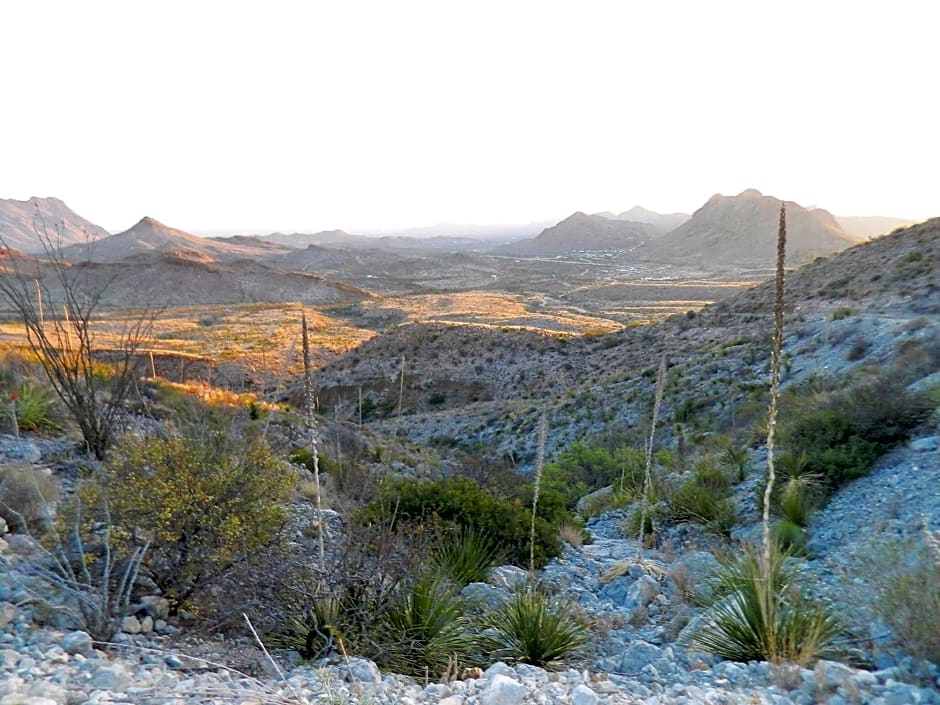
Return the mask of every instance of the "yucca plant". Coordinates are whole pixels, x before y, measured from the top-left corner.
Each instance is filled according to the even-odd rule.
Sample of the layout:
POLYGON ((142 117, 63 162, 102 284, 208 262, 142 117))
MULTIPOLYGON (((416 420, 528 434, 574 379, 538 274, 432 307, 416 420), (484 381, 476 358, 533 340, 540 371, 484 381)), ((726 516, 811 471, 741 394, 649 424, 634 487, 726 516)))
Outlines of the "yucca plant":
POLYGON ((794 556, 809 557, 808 540, 807 533, 804 527, 799 524, 789 520, 778 520, 772 527, 772 537, 779 545, 781 549, 794 556))
POLYGON ((780 518, 804 529, 808 524, 816 505, 812 481, 807 475, 802 477, 791 478, 782 486, 775 502, 774 511, 780 518))
POLYGON ((517 591, 498 608, 488 615, 487 624, 489 628, 483 639, 483 648, 492 656, 506 661, 526 663, 548 669, 559 668, 567 657, 586 643, 589 635, 588 629, 574 619, 570 609, 565 603, 553 602, 546 594, 536 587, 529 585, 517 591))
POLYGON ((806 665, 827 654, 839 632, 839 624, 827 610, 808 601, 796 581, 794 570, 786 561, 788 554, 771 541, 768 563, 764 563, 769 554, 750 547, 734 562, 722 568, 716 577, 712 603, 701 617, 697 627, 682 640, 685 645, 732 661, 766 660, 773 662, 790 662, 806 665))
POLYGON ((485 582, 490 569, 502 561, 508 556, 491 534, 474 528, 459 527, 444 534, 439 540, 439 546, 432 556, 433 563, 440 571, 462 586, 475 582, 485 582))
POLYGON ((471 632, 463 601, 450 582, 433 573, 428 573, 409 585, 403 585, 389 606, 380 617, 369 637, 375 644, 375 659, 380 666, 395 672, 413 676, 440 675, 455 662, 467 663, 475 651, 476 640, 471 632))

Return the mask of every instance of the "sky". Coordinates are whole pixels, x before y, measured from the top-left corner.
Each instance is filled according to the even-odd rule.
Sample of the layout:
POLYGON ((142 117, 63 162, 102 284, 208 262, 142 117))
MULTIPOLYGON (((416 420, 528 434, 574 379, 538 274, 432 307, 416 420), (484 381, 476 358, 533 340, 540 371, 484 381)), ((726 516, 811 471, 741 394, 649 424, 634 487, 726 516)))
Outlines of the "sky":
POLYGON ((940 3, 933 1, 603 1, 502 0, 498 2, 216 1, 133 2, 14 0, 0 5, 0 198, 58 197, 83 216, 114 232, 128 228, 145 215, 193 232, 345 229, 354 232, 441 223, 519 223, 559 219, 575 211, 623 211, 638 203, 659 212, 694 211, 714 193, 734 194, 748 188, 843 215, 886 215, 920 219, 940 215, 940 59, 935 52, 940 3))

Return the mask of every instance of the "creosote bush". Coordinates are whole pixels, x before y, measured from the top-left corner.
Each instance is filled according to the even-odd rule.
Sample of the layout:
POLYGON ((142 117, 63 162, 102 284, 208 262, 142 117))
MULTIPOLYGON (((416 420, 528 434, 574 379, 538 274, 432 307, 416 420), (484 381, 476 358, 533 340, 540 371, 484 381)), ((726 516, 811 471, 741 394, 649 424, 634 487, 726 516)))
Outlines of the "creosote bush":
POLYGON ((100 476, 80 488, 80 498, 89 507, 107 506, 116 529, 116 538, 127 543, 138 543, 146 538, 151 543, 145 566, 174 608, 179 608, 232 573, 244 569, 257 554, 269 553, 277 542, 287 515, 282 503, 296 482, 295 474, 274 457, 270 449, 260 441, 246 441, 222 429, 207 429, 198 437, 148 438, 126 437, 116 445, 100 476))

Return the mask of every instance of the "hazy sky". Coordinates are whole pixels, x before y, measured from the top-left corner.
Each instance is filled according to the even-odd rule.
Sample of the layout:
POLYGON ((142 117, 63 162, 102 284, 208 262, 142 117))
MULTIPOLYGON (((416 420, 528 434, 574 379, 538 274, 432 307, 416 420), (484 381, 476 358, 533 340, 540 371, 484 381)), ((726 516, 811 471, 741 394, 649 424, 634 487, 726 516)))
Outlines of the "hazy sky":
POLYGON ((85 217, 113 231, 126 229, 145 214, 190 231, 404 227, 441 222, 523 222, 562 217, 573 211, 624 210, 637 203, 658 211, 694 210, 715 192, 730 194, 749 188, 844 214, 877 214, 921 218, 940 215, 940 56, 937 52, 939 2, 797 1, 513 1, 251 2, 54 2, 16 0, 0 3, 0 197, 58 196, 85 217))

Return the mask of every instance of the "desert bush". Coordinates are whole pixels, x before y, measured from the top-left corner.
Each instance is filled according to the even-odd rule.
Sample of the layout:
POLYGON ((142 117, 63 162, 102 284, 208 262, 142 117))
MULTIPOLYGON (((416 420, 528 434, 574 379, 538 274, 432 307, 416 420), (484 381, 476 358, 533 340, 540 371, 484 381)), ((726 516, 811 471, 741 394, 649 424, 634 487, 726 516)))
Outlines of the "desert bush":
POLYGON ((894 643, 905 651, 919 658, 940 664, 940 536, 933 534, 931 543, 925 533, 917 537, 888 541, 876 546, 868 558, 870 562, 862 570, 871 589, 868 597, 876 615, 890 628, 894 643))
POLYGON ((810 602, 800 587, 792 567, 786 563, 787 554, 773 543, 769 552, 770 565, 764 570, 759 550, 749 548, 735 561, 723 567, 715 577, 710 605, 683 640, 686 646, 729 660, 744 662, 763 660, 774 662, 791 662, 806 665, 827 654, 839 632, 839 624, 826 608, 810 602))
POLYGON ((614 451, 601 447, 594 447, 575 442, 564 450, 556 461, 546 464, 543 471, 542 493, 558 493, 564 500, 569 509, 573 509, 581 497, 595 490, 613 484, 618 490, 621 476, 624 478, 624 490, 639 491, 643 486, 644 455, 640 449, 624 447, 614 451))
POLYGON ((549 669, 561 667, 566 658, 586 643, 589 635, 588 630, 576 620, 569 605, 559 602, 554 602, 541 590, 531 585, 517 591, 486 618, 489 629, 483 636, 484 651, 492 657, 511 662, 525 663, 549 669))
POLYGON ((808 548, 808 539, 806 530, 804 526, 790 520, 783 519, 773 523, 771 531, 773 539, 781 548, 784 551, 791 555, 803 557, 808 557, 809 553, 808 548))
MULTIPOLYGON (((439 521, 444 527, 453 526, 488 533, 500 549, 517 565, 528 566, 529 533, 531 522, 531 496, 520 496, 512 499, 497 497, 479 485, 464 478, 450 478, 426 482, 410 479, 393 480, 380 489, 379 496, 357 513, 356 521, 367 524, 382 521, 384 517, 392 517, 393 528, 399 523, 415 525, 439 521)), ((561 544, 556 527, 562 520, 575 521, 552 495, 544 492, 540 498, 539 515, 536 519, 535 556, 537 567, 543 566, 548 559, 561 554, 561 544)))
POLYGON ((805 471, 819 476, 827 492, 832 492, 844 483, 867 474, 877 458, 898 442, 906 439, 911 430, 928 417, 933 405, 925 395, 907 391, 900 378, 887 374, 876 380, 859 384, 847 390, 813 395, 800 402, 794 394, 788 398, 790 408, 785 411, 780 424, 781 444, 797 457, 805 456, 805 471))
POLYGON ((0 466, 0 517, 5 520, 11 532, 39 534, 44 533, 49 527, 52 516, 51 506, 59 499, 61 489, 56 477, 44 469, 21 465, 0 466))
POLYGON ((200 437, 146 438, 126 437, 115 448, 100 476, 79 491, 87 506, 107 506, 123 540, 130 543, 145 535, 151 537, 151 548, 146 560, 153 579, 176 609, 210 586, 248 564, 256 553, 269 552, 278 539, 287 517, 282 503, 296 483, 296 475, 277 460, 264 442, 239 439, 224 430, 207 430, 200 437))

